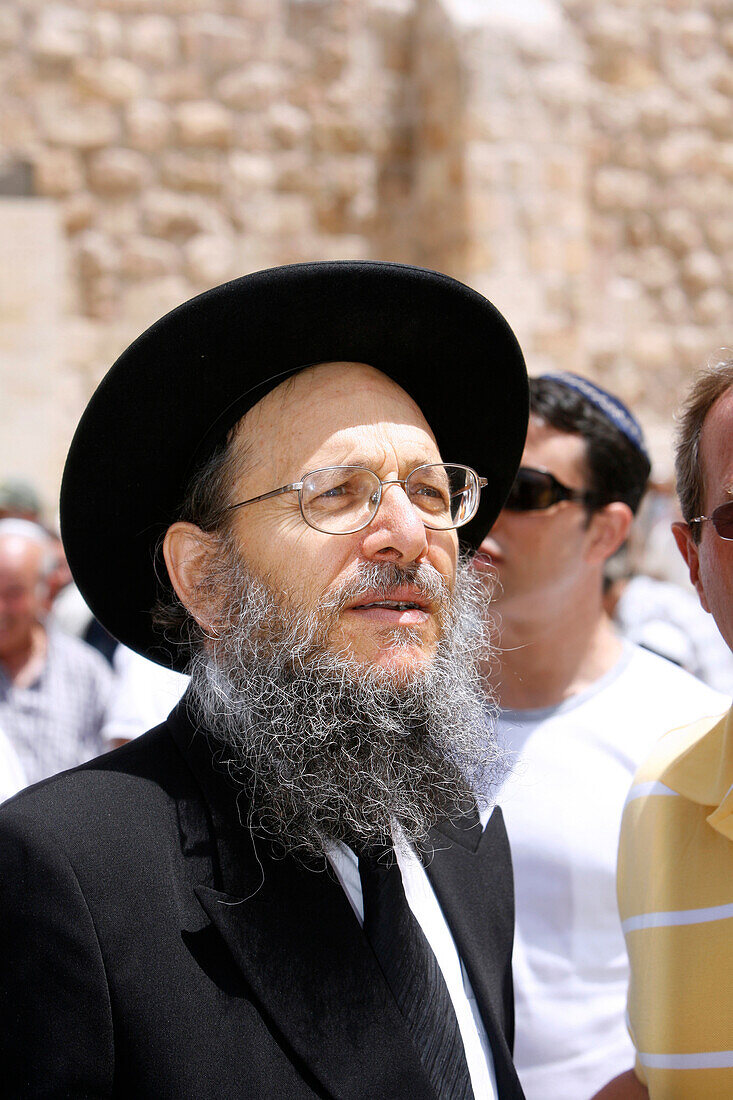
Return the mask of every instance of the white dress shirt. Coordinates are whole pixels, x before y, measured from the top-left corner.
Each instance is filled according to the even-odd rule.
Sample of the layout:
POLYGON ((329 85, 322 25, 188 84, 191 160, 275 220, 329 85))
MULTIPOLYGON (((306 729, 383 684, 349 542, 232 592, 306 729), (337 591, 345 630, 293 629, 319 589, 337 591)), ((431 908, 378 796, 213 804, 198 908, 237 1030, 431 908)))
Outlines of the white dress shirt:
MULTIPOLYGON (((455 1012, 465 1051, 466 1059, 475 1100, 496 1100, 497 1095, 493 1057, 471 985, 448 926, 425 870, 413 851, 398 841, 395 850, 407 902, 434 953, 446 984, 455 1012)), ((359 922, 363 926, 363 898, 357 858, 351 849, 339 844, 329 852, 329 860, 359 922)), ((491 810, 481 813, 481 823, 484 828, 491 810)))

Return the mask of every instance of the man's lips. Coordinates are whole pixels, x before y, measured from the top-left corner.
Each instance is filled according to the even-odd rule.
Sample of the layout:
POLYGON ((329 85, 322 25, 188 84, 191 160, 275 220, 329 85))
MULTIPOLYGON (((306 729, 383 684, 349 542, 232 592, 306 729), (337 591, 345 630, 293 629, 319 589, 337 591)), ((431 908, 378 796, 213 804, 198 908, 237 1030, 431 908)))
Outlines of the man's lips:
POLYGON ((401 587, 387 593, 369 592, 359 597, 358 601, 346 607, 345 612, 357 614, 361 619, 392 625, 415 625, 427 621, 432 611, 431 603, 422 593, 413 588, 401 587))

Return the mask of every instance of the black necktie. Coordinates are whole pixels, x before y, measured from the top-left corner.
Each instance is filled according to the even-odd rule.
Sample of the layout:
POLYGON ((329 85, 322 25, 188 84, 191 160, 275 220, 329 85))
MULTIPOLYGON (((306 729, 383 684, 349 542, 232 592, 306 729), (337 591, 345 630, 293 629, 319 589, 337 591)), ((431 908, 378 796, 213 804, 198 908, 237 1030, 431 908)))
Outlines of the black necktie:
POLYGON ((393 848, 373 848, 359 854, 359 868, 363 893, 365 933, 406 1024, 437 1096, 442 1100, 474 1100, 463 1044, 454 1009, 441 971, 435 956, 406 900, 400 871, 393 848))

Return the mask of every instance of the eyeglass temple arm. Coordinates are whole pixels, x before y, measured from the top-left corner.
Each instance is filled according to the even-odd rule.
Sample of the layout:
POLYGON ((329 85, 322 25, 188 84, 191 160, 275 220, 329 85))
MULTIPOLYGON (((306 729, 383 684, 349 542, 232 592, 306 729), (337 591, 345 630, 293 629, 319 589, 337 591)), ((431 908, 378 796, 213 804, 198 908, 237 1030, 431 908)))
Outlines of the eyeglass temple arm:
POLYGON ((284 493, 294 491, 301 491, 304 482, 298 482, 289 484, 279 488, 235 504, 230 505, 224 510, 233 510, 249 504, 269 499, 284 493))

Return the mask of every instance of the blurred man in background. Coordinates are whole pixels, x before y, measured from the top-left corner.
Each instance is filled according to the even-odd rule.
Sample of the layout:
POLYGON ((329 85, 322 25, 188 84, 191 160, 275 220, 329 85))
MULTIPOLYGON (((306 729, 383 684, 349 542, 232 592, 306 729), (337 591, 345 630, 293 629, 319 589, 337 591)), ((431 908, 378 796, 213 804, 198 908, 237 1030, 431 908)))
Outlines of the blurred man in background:
POLYGON ((42 527, 24 520, 0 519, 0 726, 14 745, 29 784, 98 755, 105 747, 101 734, 112 676, 105 662, 84 643, 45 627, 49 595, 48 578, 58 566, 54 546, 42 527))
POLYGON ((634 772, 656 738, 673 724, 721 711, 721 697, 670 662, 620 639, 602 606, 605 561, 624 543, 651 469, 640 427, 620 400, 578 376, 566 374, 532 379, 529 432, 520 470, 503 512, 482 544, 475 566, 499 578, 495 600, 501 634, 500 658, 487 676, 501 703, 500 734, 516 755, 515 769, 499 795, 511 843, 515 874, 517 923, 513 961, 517 1015, 516 1062, 528 1100, 585 1100, 615 1073, 628 1066, 631 1047, 624 1021, 628 968, 615 900, 616 849, 624 800, 634 772))
MULTIPOLYGON (((662 739, 637 774, 624 813, 619 854, 619 905, 631 966, 627 1019, 636 1049, 635 1069, 608 1084, 597 1100, 634 1100, 638 1097, 713 1100, 733 1095, 733 775, 733 713, 729 708, 721 719, 673 730, 662 739)), ((672 530, 704 609, 712 615, 728 647, 733 651, 733 359, 704 371, 694 382, 680 417, 676 461, 677 485, 683 518, 672 530)))

